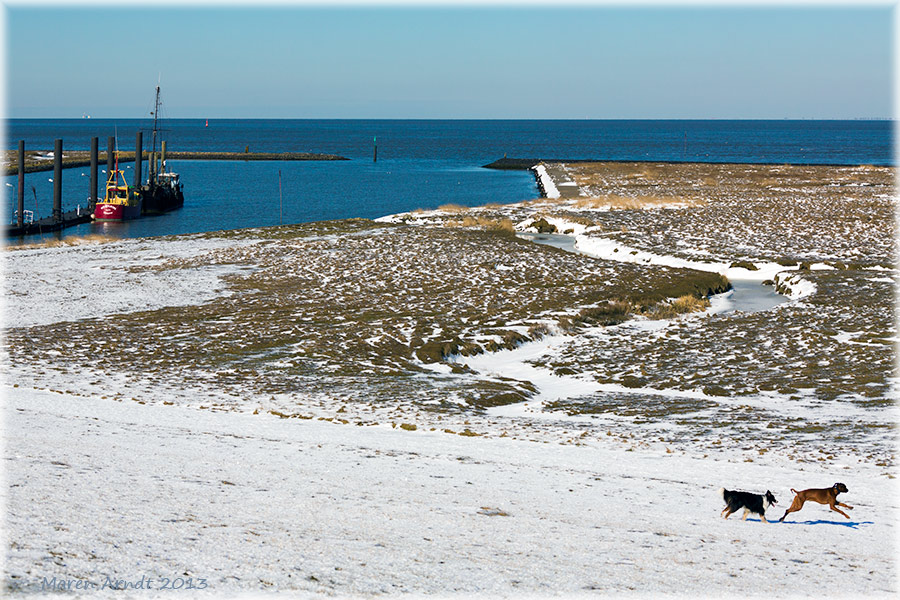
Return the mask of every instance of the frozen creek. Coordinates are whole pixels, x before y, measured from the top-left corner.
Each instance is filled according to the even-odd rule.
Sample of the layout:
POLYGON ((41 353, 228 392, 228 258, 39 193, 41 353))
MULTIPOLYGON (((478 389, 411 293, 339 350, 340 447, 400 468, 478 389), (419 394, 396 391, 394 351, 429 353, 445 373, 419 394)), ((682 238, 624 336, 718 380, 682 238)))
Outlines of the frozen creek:
MULTIPOLYGON (((714 308, 712 310, 717 313, 742 312, 756 312, 768 310, 788 301, 788 298, 775 292, 773 286, 765 286, 756 280, 742 279, 730 277, 733 289, 713 299, 714 308)), ((577 248, 577 239, 575 235, 528 233, 517 234, 523 239, 575 253, 592 256, 594 255, 577 248)))

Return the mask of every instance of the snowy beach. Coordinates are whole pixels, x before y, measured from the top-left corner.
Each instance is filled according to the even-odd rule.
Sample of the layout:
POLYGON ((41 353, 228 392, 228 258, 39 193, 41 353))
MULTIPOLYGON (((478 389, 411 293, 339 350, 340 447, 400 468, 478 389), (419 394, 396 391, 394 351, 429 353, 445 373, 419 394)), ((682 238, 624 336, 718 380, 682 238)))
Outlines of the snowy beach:
POLYGON ((148 239, 94 240, 5 250, 4 385, 6 592, 47 593, 61 585, 84 597, 113 594, 146 597, 175 593, 204 597, 272 591, 347 597, 389 594, 511 596, 566 595, 848 597, 896 595, 897 487, 895 483, 894 268, 892 169, 649 165, 592 166, 546 165, 540 174, 561 196, 514 205, 420 211, 372 221, 354 220, 148 239), (720 487, 775 494, 778 503, 760 517, 721 519, 720 487), (796 490, 833 485, 846 483, 850 519, 812 503, 778 523, 796 490), (723 275, 782 292, 780 301, 751 310, 729 310, 723 275), (574 253, 523 240, 541 223, 573 238, 574 253), (695 299, 690 309, 674 310, 685 296, 695 299))
POLYGON ((7 590, 40 591, 45 577, 96 583, 87 595, 122 595, 103 583, 149 581, 157 594, 166 581, 193 580, 198 596, 265 590, 346 596, 395 593, 510 595, 615 594, 696 596, 721 595, 804 597, 827 591, 829 597, 886 596, 895 589, 893 543, 898 505, 895 484, 864 465, 801 467, 780 461, 762 465, 652 452, 632 452, 609 445, 568 446, 335 424, 82 398, 57 393, 8 390, 6 419, 9 544, 7 590), (849 483, 845 500, 855 506, 849 521, 815 504, 779 523, 762 524, 758 517, 721 519, 720 485, 774 490, 779 503, 768 514, 774 522, 789 504, 788 488, 827 484, 836 478, 849 483))

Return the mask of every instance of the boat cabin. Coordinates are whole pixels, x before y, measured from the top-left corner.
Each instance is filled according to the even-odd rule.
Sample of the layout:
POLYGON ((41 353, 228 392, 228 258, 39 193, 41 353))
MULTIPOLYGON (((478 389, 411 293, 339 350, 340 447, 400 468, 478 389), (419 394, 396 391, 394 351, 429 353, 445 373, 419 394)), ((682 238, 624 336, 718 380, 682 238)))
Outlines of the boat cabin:
POLYGON ((110 204, 119 204, 128 205, 133 203, 135 196, 133 187, 128 186, 124 172, 118 170, 110 175, 106 185, 106 190, 105 203, 110 204))

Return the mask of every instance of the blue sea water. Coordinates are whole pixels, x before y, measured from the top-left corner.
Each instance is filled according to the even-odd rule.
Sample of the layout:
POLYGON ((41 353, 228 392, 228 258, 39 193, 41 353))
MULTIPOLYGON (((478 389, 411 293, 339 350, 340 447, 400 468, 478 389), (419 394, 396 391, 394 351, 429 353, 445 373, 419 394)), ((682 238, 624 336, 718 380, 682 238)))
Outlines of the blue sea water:
MULTIPOLYGON (((250 152, 315 152, 341 155, 351 160, 334 162, 226 161, 169 160, 169 168, 180 173, 185 189, 185 207, 166 215, 117 224, 86 224, 65 230, 62 235, 106 234, 125 238, 209 231, 355 217, 371 218, 418 208, 433 208, 449 203, 471 206, 522 201, 539 195, 532 175, 528 172, 485 170, 482 166, 504 156, 549 159, 565 159, 893 165, 893 122, 881 121, 473 120, 223 120, 177 119, 165 121, 163 136, 171 150, 250 152), (373 147, 377 140, 378 160, 373 163, 373 147)), ((122 150, 133 150, 136 132, 142 128, 145 150, 149 145, 149 120, 65 119, 14 119, 6 122, 6 147, 13 150, 23 138, 27 149, 53 150, 53 139, 62 138, 64 150, 89 150, 91 137, 98 136, 102 152, 108 136, 117 135, 122 150)), ((51 214, 52 171, 26 175, 26 208, 43 217, 51 214)), ((63 210, 85 205, 89 192, 89 168, 63 170, 63 210)), ((4 187, 7 222, 13 215, 16 177, 6 177, 4 187)))

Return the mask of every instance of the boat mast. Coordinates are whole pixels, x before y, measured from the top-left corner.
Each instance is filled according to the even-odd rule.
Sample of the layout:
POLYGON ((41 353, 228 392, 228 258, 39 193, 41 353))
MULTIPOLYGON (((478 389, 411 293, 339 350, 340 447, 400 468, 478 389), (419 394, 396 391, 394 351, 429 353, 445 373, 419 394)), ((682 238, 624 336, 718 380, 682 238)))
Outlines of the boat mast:
MULTIPOLYGON (((156 148, 158 125, 158 118, 160 102, 160 87, 159 83, 156 87, 155 104, 153 115, 152 146, 151 145, 152 151, 151 156, 156 157, 156 148)), ((158 177, 158 173, 156 171, 155 165, 150 169, 154 173, 154 177, 158 177)))

